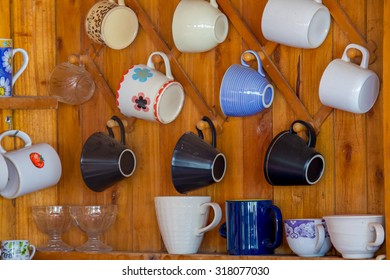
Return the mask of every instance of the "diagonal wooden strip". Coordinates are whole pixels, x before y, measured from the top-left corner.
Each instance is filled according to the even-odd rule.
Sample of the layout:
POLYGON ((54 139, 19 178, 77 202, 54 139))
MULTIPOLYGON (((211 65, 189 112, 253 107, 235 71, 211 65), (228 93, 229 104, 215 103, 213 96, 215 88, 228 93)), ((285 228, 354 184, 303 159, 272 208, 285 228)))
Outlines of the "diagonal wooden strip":
POLYGON ((298 118, 309 122, 314 124, 313 118, 309 113, 287 81, 274 63, 265 49, 260 43, 247 25, 232 5, 229 0, 218 0, 219 5, 232 23, 238 32, 242 37, 250 49, 257 51, 259 51, 262 58, 263 67, 277 87, 281 92, 284 96, 286 100, 298 118))
POLYGON ((203 115, 208 116, 213 122, 217 130, 220 131, 222 130, 222 125, 224 121, 222 117, 215 113, 213 109, 207 104, 202 95, 187 74, 178 61, 177 58, 179 55, 178 51, 174 47, 172 51, 167 45, 164 40, 156 30, 156 29, 149 17, 138 2, 137 0, 129 0, 127 3, 130 8, 137 14, 138 20, 142 27, 149 36, 155 45, 170 58, 171 69, 174 74, 175 78, 180 82, 185 89, 185 91, 189 96, 203 115))
POLYGON ((370 54, 370 63, 374 62, 376 58, 374 51, 376 50, 376 44, 372 41, 368 42, 364 37, 358 30, 340 5, 334 0, 322 0, 323 4, 328 8, 332 16, 335 21, 341 28, 345 33, 349 40, 354 43, 361 45, 365 47, 369 50, 370 54))

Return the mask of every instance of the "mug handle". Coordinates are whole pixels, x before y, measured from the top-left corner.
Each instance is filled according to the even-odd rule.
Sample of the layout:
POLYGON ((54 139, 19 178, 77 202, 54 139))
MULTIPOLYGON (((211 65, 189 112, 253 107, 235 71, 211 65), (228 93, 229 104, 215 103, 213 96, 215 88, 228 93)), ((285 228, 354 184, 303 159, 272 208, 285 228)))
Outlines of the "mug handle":
POLYGON ((20 138, 24 141, 25 145, 24 147, 27 147, 32 145, 32 143, 31 139, 25 132, 18 130, 10 130, 6 131, 1 134, 0 135, 0 153, 4 154, 4 153, 8 152, 1 146, 1 142, 2 140, 5 136, 16 137, 16 136, 20 138))
MULTIPOLYGON (((125 6, 125 1, 123 0, 118 0, 118 5, 121 6, 125 6)), ((113 0, 113 2, 114 2, 114 1, 113 0)))
POLYGON ((31 260, 35 254, 36 252, 36 247, 34 245, 30 244, 29 247, 31 250, 30 256, 29 259, 31 260))
MULTIPOLYGON (((216 130, 214 125, 210 118, 209 118, 206 116, 205 115, 202 119, 202 120, 207 122, 210 127, 212 135, 212 141, 211 145, 215 148, 216 148, 216 130)), ((197 133, 198 131, 198 136, 202 139, 204 139, 204 136, 202 130, 201 130, 197 127, 196 126, 197 133)))
POLYGON ((324 243, 325 239, 325 229, 323 225, 321 224, 317 224, 316 227, 318 233, 318 237, 316 245, 314 249, 316 254, 317 253, 321 250, 321 249, 324 243))
POLYGON ((382 245, 384 241, 384 229, 382 225, 378 223, 370 223, 369 226, 369 230, 371 231, 375 231, 376 235, 376 237, 374 241, 367 244, 367 250, 376 250, 372 247, 376 247, 382 245))
POLYGON ((269 210, 273 211, 275 218, 275 235, 273 244, 269 239, 262 240, 262 244, 271 249, 274 249, 280 246, 282 242, 283 234, 283 223, 281 211, 277 206, 273 205, 269 206, 265 211, 269 210))
POLYGON ((362 55, 362 59, 360 65, 360 67, 364 69, 368 69, 369 57, 369 52, 365 47, 355 44, 349 44, 345 49, 343 54, 342 56, 342 60, 349 62, 350 62, 350 59, 347 53, 348 50, 352 48, 354 48, 360 51, 362 55))
POLYGON ((217 9, 218 7, 217 1, 215 0, 210 0, 210 5, 217 9))
POLYGON ((256 52, 252 50, 248 50, 243 53, 242 52, 241 59, 241 64, 244 66, 250 67, 249 64, 247 64, 243 58, 244 54, 246 53, 250 53, 254 55, 257 61, 258 65, 258 70, 257 70, 259 74, 263 77, 265 77, 265 74, 262 67, 262 63, 260 58, 257 52, 256 52))
POLYGON ((227 238, 227 234, 226 230, 227 232, 226 222, 224 222, 219 228, 219 233, 221 237, 226 239, 227 238))
POLYGON ((208 202, 203 204, 200 206, 200 213, 205 216, 207 207, 212 207, 212 208, 214 211, 214 218, 212 222, 208 225, 204 227, 197 230, 197 236, 201 236, 202 235, 206 232, 211 230, 217 226, 221 220, 222 216, 222 212, 221 208, 218 203, 212 202, 208 202))
POLYGON ((153 69, 155 69, 155 66, 152 60, 152 57, 155 55, 160 55, 163 59, 165 65, 165 69, 166 75, 170 80, 174 80, 171 70, 170 63, 168 57, 165 53, 157 51, 158 52, 153 52, 149 57, 147 62, 147 66, 153 69))
POLYGON ((315 147, 316 143, 316 134, 314 128, 308 123, 304 121, 300 120, 295 120, 291 125, 290 129, 290 133, 292 133, 296 134, 296 132, 294 130, 294 125, 297 123, 299 123, 305 126, 307 130, 308 134, 308 138, 307 145, 309 147, 315 147))
POLYGON ((13 76, 12 81, 12 85, 14 85, 14 84, 21 74, 23 73, 27 66, 29 61, 29 57, 27 52, 24 49, 20 48, 15 48, 17 49, 13 49, 12 58, 17 53, 21 53, 23 58, 23 61, 21 66, 16 72, 13 76))
MULTIPOLYGON (((117 122, 118 125, 120 129, 121 138, 120 143, 123 145, 125 145, 125 132, 123 123, 120 118, 116 116, 112 116, 111 119, 117 122)), ((108 133, 110 137, 115 138, 113 131, 110 127, 106 126, 108 133)))

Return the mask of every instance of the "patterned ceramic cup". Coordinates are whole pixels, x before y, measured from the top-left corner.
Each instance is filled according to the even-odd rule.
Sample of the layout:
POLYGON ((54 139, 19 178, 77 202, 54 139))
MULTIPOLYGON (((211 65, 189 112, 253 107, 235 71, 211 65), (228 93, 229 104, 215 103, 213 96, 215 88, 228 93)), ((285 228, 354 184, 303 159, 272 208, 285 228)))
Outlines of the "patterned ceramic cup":
POLYGON ((315 257, 324 256, 330 249, 332 245, 330 239, 324 220, 317 218, 313 219, 286 219, 284 222, 285 229, 286 239, 290 248, 293 252, 299 256, 304 257, 315 257))
POLYGON ((12 96, 12 88, 14 84, 19 77, 25 70, 28 64, 28 53, 23 49, 19 48, 13 49, 13 43, 12 39, 0 38, 0 58, 1 56, 0 65, 0 97, 7 96, 12 96), (18 53, 22 54, 22 64, 18 70, 13 74, 13 56, 18 53))
POLYGON ((171 71, 169 60, 166 54, 159 52, 153 52, 149 57, 147 65, 140 64, 132 66, 123 76, 120 82, 119 88, 117 92, 117 105, 123 115, 130 117, 134 117, 146 120, 159 122, 165 124, 174 121, 179 114, 183 106, 184 100, 184 93, 182 85, 173 78, 171 71), (164 74, 156 70, 152 58, 155 55, 160 55, 163 59, 166 70, 164 74))
POLYGON ((36 248, 34 245, 30 244, 28 240, 3 240, 1 243, 1 256, 2 260, 31 260, 35 254, 36 250, 36 248))
POLYGON ((60 159, 55 149, 50 145, 46 143, 38 143, 33 145, 30 137, 22 131, 16 130, 9 130, 0 134, 0 152, 3 156, 6 162, 8 175, 8 181, 4 189, 0 191, 0 195, 7 199, 11 199, 49 187, 56 185, 61 177, 62 168, 60 159), (1 146, 1 142, 6 136, 17 137, 23 141, 25 146, 19 149, 7 151, 1 146))
POLYGON ((138 20, 136 14, 129 8, 125 4, 124 0, 118 0, 118 4, 113 0, 101 1, 95 4, 88 12, 85 23, 85 27, 87 34, 95 43, 104 44, 113 49, 123 49, 130 45, 134 40, 138 32, 138 20))

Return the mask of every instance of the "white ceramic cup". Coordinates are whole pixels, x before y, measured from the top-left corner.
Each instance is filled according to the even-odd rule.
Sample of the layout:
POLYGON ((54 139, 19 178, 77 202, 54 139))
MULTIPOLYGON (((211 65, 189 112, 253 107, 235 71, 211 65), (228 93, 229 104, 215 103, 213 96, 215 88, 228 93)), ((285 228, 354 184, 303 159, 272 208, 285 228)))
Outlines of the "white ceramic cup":
POLYGON ((323 5, 321 0, 268 0, 268 1, 263 12, 261 25, 263 34, 266 39, 275 42, 285 45, 300 48, 317 48, 323 43, 329 31, 331 19, 329 10, 323 5))
POLYGON ((161 122, 159 123, 167 124, 175 120, 181 111, 183 106, 185 97, 183 87, 179 82, 175 81, 172 75, 169 60, 166 54, 161 52, 153 52, 149 57, 147 65, 141 64, 132 66, 122 77, 117 92, 117 105, 123 115, 151 121, 161 122), (160 55, 163 59, 165 66, 165 74, 156 70, 152 59, 154 55, 160 55))
POLYGON ((60 158, 53 147, 46 143, 40 143, 32 145, 32 141, 28 135, 22 131, 14 130, 9 130, 0 134, 0 151, 6 162, 8 173, 8 182, 2 191, 0 191, 0 195, 6 198, 11 199, 49 187, 56 185, 61 177, 62 169, 60 158), (24 141, 25 146, 19 149, 7 152, 1 145, 1 141, 5 136, 18 137, 24 141))
POLYGON ((332 246, 328 232, 325 223, 322 219, 316 218, 309 218, 307 219, 286 219, 284 222, 286 238, 288 244, 290 248, 293 252, 299 256, 304 257, 318 257, 323 256, 330 250, 332 246))
POLYGON ((85 29, 87 34, 95 43, 104 44, 113 49, 117 49, 118 50, 123 49, 130 45, 134 40, 138 32, 139 25, 137 16, 130 8, 126 6, 124 0, 118 0, 118 4, 113 0, 109 0, 107 1, 101 1, 96 3, 89 11, 86 17, 85 24, 85 29))
POLYGON ((373 258, 376 251, 378 251, 381 245, 383 244, 385 236, 384 229, 384 215, 362 214, 364 215, 338 215, 324 216, 323 218, 326 222, 331 241, 337 251, 342 254, 343 258, 352 259, 360 259, 373 258))
POLYGON ((222 218, 222 212, 220 206, 216 203, 211 201, 211 196, 161 196, 155 198, 155 208, 159 227, 163 240, 165 246, 169 254, 193 254, 197 253, 203 239, 204 234, 217 226, 222 218), (214 217, 210 224, 207 225, 210 207, 214 210, 214 217))
POLYGON ((377 99, 379 92, 380 82, 378 76, 372 70, 368 69, 369 57, 369 53, 367 49, 357 44, 349 44, 344 51, 342 58, 333 60, 326 68, 321 78, 319 88, 319 97, 322 104, 331 107, 349 112, 358 114, 365 113, 371 109, 377 99), (360 65, 351 62, 347 52, 350 49, 358 49, 362 54, 362 59, 360 65))
POLYGON ((28 240, 3 240, 1 243, 1 259, 4 260, 31 260, 35 254, 36 250, 36 248, 34 245, 30 244, 28 240))
POLYGON ((207 1, 201 0, 181 0, 177 6, 173 16, 172 27, 172 32, 173 38, 176 48, 182 52, 188 52, 192 53, 205 52, 211 50, 226 39, 228 32, 228 20, 225 14, 220 11, 216 0, 211 0, 207 1))

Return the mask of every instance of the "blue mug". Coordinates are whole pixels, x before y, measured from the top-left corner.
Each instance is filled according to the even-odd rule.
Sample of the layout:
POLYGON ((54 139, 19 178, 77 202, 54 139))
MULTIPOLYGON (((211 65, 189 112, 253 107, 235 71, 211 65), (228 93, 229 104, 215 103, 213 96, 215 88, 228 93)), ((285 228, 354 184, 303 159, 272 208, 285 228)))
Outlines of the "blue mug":
POLYGON ((229 255, 269 255, 274 254, 274 250, 281 245, 283 234, 283 223, 281 211, 277 206, 273 205, 272 200, 258 199, 250 199, 246 200, 229 200, 225 202, 226 210, 226 223, 222 224, 219 230, 220 235, 227 239, 227 251, 229 255))
POLYGON ((225 73, 221 84, 220 93, 220 104, 222 112, 227 116, 236 117, 242 117, 256 114, 271 106, 274 96, 274 88, 266 78, 259 55, 255 52, 251 50, 246 50, 241 57, 241 64, 234 64, 229 67, 225 73), (243 57, 245 53, 250 53, 255 56, 258 64, 258 69, 256 70, 252 68, 244 61, 243 57))

